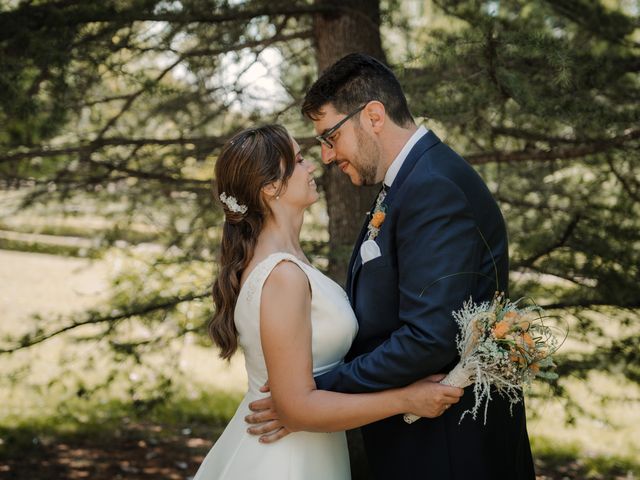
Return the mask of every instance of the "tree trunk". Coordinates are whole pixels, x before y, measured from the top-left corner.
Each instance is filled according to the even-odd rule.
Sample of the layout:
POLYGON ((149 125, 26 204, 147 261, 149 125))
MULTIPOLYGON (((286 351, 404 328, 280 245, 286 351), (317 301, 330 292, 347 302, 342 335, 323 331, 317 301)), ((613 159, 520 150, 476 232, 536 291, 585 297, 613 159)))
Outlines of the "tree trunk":
MULTIPOLYGON (((314 39, 319 73, 323 71, 345 55, 356 52, 365 53, 385 62, 385 57, 382 47, 380 33, 380 17, 379 0, 345 0, 336 4, 335 0, 316 0, 316 5, 339 5, 341 9, 332 14, 319 14, 314 17, 314 39)), ((325 171, 323 180, 329 218, 329 263, 328 274, 339 283, 345 284, 347 267, 355 239, 377 192, 378 187, 354 187, 346 176, 336 168, 331 168, 325 171)))
MULTIPOLYGON (((342 0, 339 4, 342 9, 333 14, 319 14, 314 17, 314 39, 319 73, 323 71, 345 55, 356 52, 369 54, 386 63, 380 36, 380 19, 379 0, 342 0)), ((334 167, 325 171, 323 180, 329 219, 329 265, 328 274, 339 283, 345 284, 347 268, 353 245, 377 192, 378 187, 354 187, 347 176, 334 167)), ((347 432, 351 465, 352 480, 364 480, 371 477, 359 429, 347 432)), ((335 0, 315 0, 317 5, 336 5, 335 0)))

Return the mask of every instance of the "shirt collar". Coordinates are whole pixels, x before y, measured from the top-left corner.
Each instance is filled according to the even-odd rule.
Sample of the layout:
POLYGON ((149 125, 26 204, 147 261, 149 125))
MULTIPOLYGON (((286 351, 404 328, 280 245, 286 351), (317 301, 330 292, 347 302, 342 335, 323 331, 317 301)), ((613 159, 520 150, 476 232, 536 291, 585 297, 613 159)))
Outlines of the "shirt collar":
POLYGON ((384 179, 384 185, 390 187, 395 179, 410 151, 415 145, 428 131, 424 126, 420 126, 403 147, 387 170, 384 179))

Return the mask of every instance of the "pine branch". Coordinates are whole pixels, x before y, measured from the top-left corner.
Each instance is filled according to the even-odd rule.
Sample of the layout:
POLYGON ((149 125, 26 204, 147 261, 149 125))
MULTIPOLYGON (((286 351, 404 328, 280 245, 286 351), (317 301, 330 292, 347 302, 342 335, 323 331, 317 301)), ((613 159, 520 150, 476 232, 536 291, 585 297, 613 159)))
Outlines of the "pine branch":
POLYGON ((106 170, 105 174, 97 175, 93 174, 85 177, 79 176, 74 179, 64 178, 65 170, 61 170, 55 178, 36 179, 19 175, 4 174, 2 178, 2 182, 16 181, 34 185, 46 185, 52 182, 58 185, 74 186, 83 188, 89 185, 94 185, 101 184, 107 181, 115 182, 129 178, 135 178, 143 180, 151 180, 160 182, 166 184, 179 185, 182 189, 196 191, 209 191, 212 184, 212 180, 207 180, 175 176, 161 173, 129 168, 105 161, 98 161, 88 158, 83 158, 82 161, 87 162, 93 165, 98 169, 106 170), (115 176, 111 175, 114 171, 123 175, 115 176))
MULTIPOLYGON (((145 146, 150 145, 167 146, 178 145, 182 146, 189 145, 195 145, 197 148, 209 151, 222 147, 230 137, 202 136, 204 137, 184 137, 164 139, 158 138, 136 138, 116 137, 100 138, 85 144, 60 148, 51 148, 47 147, 5 154, 0 156, 0 163, 9 163, 9 162, 42 157, 42 158, 78 154, 87 156, 106 147, 115 146, 145 146)), ((314 137, 302 137, 296 139, 300 145, 312 146, 317 143, 314 137)))
POLYGON ((294 39, 307 38, 311 38, 312 30, 297 31, 290 34, 282 34, 281 29, 278 29, 275 35, 267 39, 255 40, 223 47, 216 49, 193 49, 182 54, 171 64, 162 71, 151 81, 145 82, 142 88, 129 95, 119 112, 110 119, 97 135, 97 139, 103 138, 107 131, 115 125, 119 118, 130 109, 135 101, 143 94, 156 85, 169 73, 186 59, 189 58, 205 56, 215 56, 234 51, 238 51, 247 48, 258 48, 262 50, 276 43, 290 41, 294 39))
POLYGON ((623 188, 630 197, 637 202, 640 202, 640 186, 633 178, 628 179, 623 176, 616 168, 611 157, 607 155, 607 159, 606 159, 611 171, 619 182, 620 182, 623 188), (630 185, 633 181, 635 188, 630 185))
POLYGON ((589 144, 570 147, 557 148, 545 150, 541 149, 527 149, 512 151, 498 151, 464 155, 466 160, 473 164, 485 164, 494 162, 499 163, 507 163, 527 161, 569 160, 608 151, 615 148, 638 148, 634 145, 626 145, 640 137, 640 130, 634 130, 624 135, 600 141, 595 141, 589 144))
POLYGON ((609 307, 618 309, 633 310, 640 309, 640 302, 632 302, 624 304, 618 304, 602 301, 598 301, 582 300, 584 301, 568 302, 560 302, 543 305, 539 305, 541 308, 549 310, 556 309, 592 309, 598 307, 609 307))
POLYGON ((71 4, 46 4, 31 5, 23 4, 11 11, 0 12, 0 26, 5 27, 0 29, 0 40, 12 37, 17 29, 28 25, 30 30, 77 27, 92 23, 116 23, 126 24, 137 22, 164 22, 182 24, 197 23, 216 24, 228 22, 248 22, 255 18, 283 16, 299 17, 317 14, 335 14, 352 11, 347 6, 335 4, 326 5, 289 2, 274 2, 255 8, 229 8, 221 13, 210 10, 195 11, 191 9, 171 12, 155 12, 153 7, 147 11, 138 7, 127 10, 118 10, 112 5, 98 7, 92 2, 80 2, 71 4))
POLYGON ((210 136, 208 137, 184 137, 164 139, 158 138, 135 138, 117 137, 99 138, 88 143, 79 145, 59 148, 53 148, 45 147, 38 149, 29 150, 6 154, 0 157, 0 163, 6 163, 14 161, 39 157, 43 158, 76 154, 88 155, 106 147, 115 146, 143 146, 152 145, 165 146, 178 145, 182 146, 189 145, 194 145, 198 148, 202 148, 213 149, 222 146, 228 139, 228 137, 218 137, 210 136))
MULTIPOLYGON (((565 271, 561 272, 553 271, 549 271, 539 268, 534 267, 532 266, 527 269, 541 275, 546 275, 551 276, 568 281, 579 287, 586 288, 592 288, 592 285, 585 283, 590 279, 581 278, 571 275, 565 271)), ((511 270, 520 270, 520 265, 515 263, 511 266, 511 270)))
POLYGON ((208 291, 203 293, 193 293, 186 295, 161 300, 113 315, 101 316, 96 312, 89 312, 88 317, 80 320, 75 320, 65 326, 47 333, 36 335, 32 337, 27 335, 20 340, 19 344, 6 348, 0 348, 0 354, 6 353, 10 353, 28 348, 57 336, 68 331, 87 325, 106 323, 114 324, 132 317, 144 315, 158 311, 170 309, 182 303, 207 297, 211 294, 208 291))
POLYGON ((603 39, 616 43, 622 43, 625 37, 632 34, 637 27, 637 21, 630 17, 619 11, 610 10, 602 5, 600 1, 586 0, 564 0, 560 2, 553 0, 545 0, 548 5, 554 10, 566 18, 580 26, 585 30, 603 39))
POLYGON ((311 29, 305 29, 287 34, 283 34, 279 31, 271 37, 263 39, 249 41, 239 44, 230 45, 225 47, 213 49, 195 49, 184 53, 183 57, 186 58, 201 56, 214 56, 234 51, 239 51, 243 49, 260 47, 262 49, 277 43, 300 39, 311 39, 313 33, 311 29))
POLYGON ((101 104, 110 102, 117 101, 127 100, 130 96, 130 94, 121 94, 123 95, 118 95, 90 100, 86 101, 81 105, 85 107, 90 107, 101 104))
POLYGON ((512 95, 507 86, 502 83, 498 77, 496 64, 497 60, 497 48, 498 42, 494 34, 494 27, 492 23, 486 33, 486 43, 485 58, 486 56, 488 74, 491 81, 495 86, 502 98, 505 101, 512 97, 512 95))
POLYGON ((499 191, 493 193, 494 198, 501 204, 509 205, 521 209, 535 209, 538 211, 543 211, 551 213, 562 212, 566 212, 566 209, 559 207, 551 206, 547 204, 529 201, 522 198, 510 198, 504 195, 500 189, 499 191))
POLYGON ((549 135, 541 132, 531 131, 525 129, 497 126, 490 126, 491 130, 493 134, 533 141, 545 142, 551 144, 570 144, 574 145, 599 144, 610 142, 618 138, 623 142, 632 140, 640 136, 640 130, 635 130, 627 132, 622 137, 604 138, 606 137, 592 138, 581 138, 561 137, 549 135))
POLYGON ((156 180, 164 183, 179 184, 189 184, 203 186, 210 186, 212 181, 192 178, 186 178, 159 173, 155 172, 145 171, 137 169, 133 169, 110 162, 104 161, 98 161, 88 158, 83 160, 99 168, 104 168, 111 172, 118 172, 123 173, 130 177, 147 180, 156 180))
POLYGON ((538 259, 548 255, 559 248, 565 246, 578 224, 581 218, 580 212, 573 217, 573 218, 568 224, 560 237, 557 241, 538 252, 521 261, 518 265, 519 268, 530 268, 538 259))
POLYGON ((162 79, 185 59, 185 57, 181 56, 174 62, 167 67, 150 82, 145 82, 143 87, 131 94, 118 113, 112 117, 100 131, 97 136, 97 140, 101 139, 112 126, 114 126, 117 121, 125 112, 129 110, 137 98, 147 91, 153 86, 158 84, 162 79))

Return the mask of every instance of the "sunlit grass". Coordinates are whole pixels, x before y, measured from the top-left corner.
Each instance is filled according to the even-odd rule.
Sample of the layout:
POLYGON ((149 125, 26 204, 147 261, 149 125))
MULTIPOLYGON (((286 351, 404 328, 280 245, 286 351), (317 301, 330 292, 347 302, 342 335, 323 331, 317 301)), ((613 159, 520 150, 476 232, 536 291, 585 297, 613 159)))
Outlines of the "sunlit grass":
POLYGON ((531 445, 534 452, 538 470, 553 471, 565 478, 584 480, 612 480, 617 479, 634 480, 640 477, 640 464, 635 456, 627 457, 620 455, 604 455, 585 452, 581 445, 573 443, 568 443, 547 437, 531 436, 531 445))

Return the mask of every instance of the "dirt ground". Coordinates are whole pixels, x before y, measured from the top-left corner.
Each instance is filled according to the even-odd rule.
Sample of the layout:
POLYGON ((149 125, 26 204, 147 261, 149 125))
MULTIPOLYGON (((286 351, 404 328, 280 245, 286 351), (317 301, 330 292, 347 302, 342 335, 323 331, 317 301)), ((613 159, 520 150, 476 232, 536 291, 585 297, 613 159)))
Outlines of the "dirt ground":
MULTIPOLYGON (((42 440, 36 443, 23 454, 4 461, 0 460, 0 479, 23 480, 65 480, 89 478, 93 480, 148 479, 186 480, 193 477, 199 465, 212 445, 212 432, 203 427, 194 428, 168 429, 159 425, 132 425, 108 438, 77 438, 67 441, 42 440)), ((220 433, 215 430, 215 437, 220 433)))
MULTIPOLYGON (((212 439, 221 434, 222 426, 210 427, 199 425, 178 428, 152 424, 136 424, 128 426, 112 436, 101 438, 77 438, 67 441, 42 440, 25 450, 23 455, 0 462, 0 480, 74 480, 87 478, 93 480, 191 480, 213 443, 212 439)), ((598 479, 604 477, 591 477, 579 463, 572 463, 564 465, 545 466, 543 461, 537 460, 537 480, 582 480, 587 478, 598 479)), ((606 478, 622 480, 629 477, 621 475, 606 478)))

